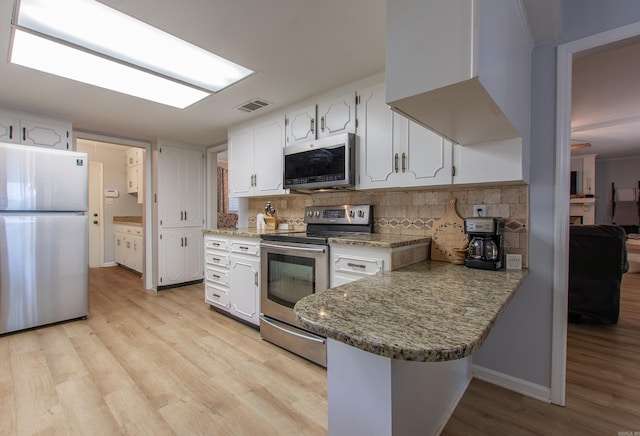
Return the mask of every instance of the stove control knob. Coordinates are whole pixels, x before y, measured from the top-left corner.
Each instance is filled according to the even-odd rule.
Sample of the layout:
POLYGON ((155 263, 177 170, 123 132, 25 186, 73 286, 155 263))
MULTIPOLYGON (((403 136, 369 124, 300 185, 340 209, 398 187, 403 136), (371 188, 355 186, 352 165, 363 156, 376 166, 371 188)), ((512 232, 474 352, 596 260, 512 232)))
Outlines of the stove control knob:
POLYGON ((360 218, 364 218, 365 214, 363 210, 359 210, 358 213, 358 217, 360 218))
POLYGON ((349 217, 354 218, 355 216, 355 212, 354 210, 350 210, 349 213, 349 217))
POLYGON ((314 215, 317 217, 321 216, 320 215, 320 211, 316 210, 314 215))

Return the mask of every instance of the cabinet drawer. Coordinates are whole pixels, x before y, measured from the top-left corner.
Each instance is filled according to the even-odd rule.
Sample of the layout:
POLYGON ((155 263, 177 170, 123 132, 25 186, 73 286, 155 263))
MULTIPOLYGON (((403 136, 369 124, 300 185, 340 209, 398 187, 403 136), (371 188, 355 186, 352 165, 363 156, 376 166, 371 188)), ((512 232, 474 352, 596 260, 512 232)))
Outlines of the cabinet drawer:
POLYGON ((258 255, 259 251, 259 242, 249 241, 231 241, 231 252, 233 253, 251 255, 258 255))
POLYGON ((205 253, 205 262, 208 264, 228 268, 229 266, 229 259, 228 255, 218 252, 214 250, 207 250, 205 253))
POLYGON ((142 226, 123 224, 114 224, 114 232, 128 234, 126 235, 142 236, 142 226))
POLYGON ((206 283, 205 294, 205 301, 209 303, 226 309, 230 309, 230 302, 228 290, 223 289, 215 286, 209 283, 206 283))
POLYGON ((334 271, 339 272, 353 274, 361 276, 367 276, 374 275, 383 270, 384 264, 382 259, 378 259, 358 257, 337 255, 334 261, 334 271))
POLYGON ((207 249, 211 249, 227 251, 229 250, 229 241, 225 239, 221 239, 209 237, 205 237, 204 242, 206 250, 207 249))
POLYGON ((205 271, 205 276, 206 280, 213 282, 213 283, 225 286, 229 286, 229 272, 221 269, 217 269, 209 267, 207 267, 205 271))

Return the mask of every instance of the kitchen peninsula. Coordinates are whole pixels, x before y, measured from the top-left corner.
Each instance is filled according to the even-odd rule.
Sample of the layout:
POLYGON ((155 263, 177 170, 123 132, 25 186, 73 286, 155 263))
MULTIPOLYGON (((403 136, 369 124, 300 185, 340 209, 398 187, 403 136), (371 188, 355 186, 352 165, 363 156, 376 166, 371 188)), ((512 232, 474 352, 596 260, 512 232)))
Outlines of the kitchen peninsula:
POLYGON ((499 316, 527 274, 527 270, 505 271, 478 270, 441 262, 427 261, 350 283, 301 299, 294 307, 297 318, 310 331, 327 337, 329 435, 352 434, 388 435, 395 434, 436 434, 443 428, 465 390, 471 378, 471 355, 479 349, 499 316))

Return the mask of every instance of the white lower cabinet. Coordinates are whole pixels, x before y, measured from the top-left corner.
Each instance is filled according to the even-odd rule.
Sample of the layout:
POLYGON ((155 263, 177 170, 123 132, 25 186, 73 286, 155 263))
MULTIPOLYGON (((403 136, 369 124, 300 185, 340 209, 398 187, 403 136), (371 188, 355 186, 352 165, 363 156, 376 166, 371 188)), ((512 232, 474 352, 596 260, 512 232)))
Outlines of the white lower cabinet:
POLYGON ((202 242, 202 231, 198 228, 176 229, 170 228, 166 228, 161 231, 158 248, 159 270, 159 281, 158 286, 168 286, 176 284, 202 280, 203 275, 202 242))
POLYGON ((389 248, 358 246, 335 244, 330 244, 330 287, 334 287, 374 275, 380 272, 394 270, 415 263, 427 260, 430 246, 427 242, 394 248, 389 248))
POLYGON ((115 262, 137 272, 142 273, 143 267, 143 249, 144 251, 142 232, 142 227, 133 225, 121 224, 114 225, 115 245, 115 262))
POLYGON ((206 235, 204 242, 205 276, 205 301, 215 308, 221 309, 238 319, 254 325, 259 325, 260 301, 259 273, 260 265, 259 248, 260 240, 256 238, 232 237, 217 235, 206 235))

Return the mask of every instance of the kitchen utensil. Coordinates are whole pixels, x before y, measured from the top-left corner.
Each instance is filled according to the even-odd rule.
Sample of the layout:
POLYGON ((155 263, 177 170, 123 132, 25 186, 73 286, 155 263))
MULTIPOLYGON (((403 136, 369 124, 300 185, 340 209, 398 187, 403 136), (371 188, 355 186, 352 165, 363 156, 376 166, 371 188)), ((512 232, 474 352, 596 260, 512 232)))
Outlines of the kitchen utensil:
POLYGON ((459 216, 456 210, 456 199, 451 199, 448 204, 444 216, 434 222, 432 235, 431 250, 431 260, 459 263, 459 256, 454 250, 468 246, 468 238, 464 231, 464 219, 459 216))

